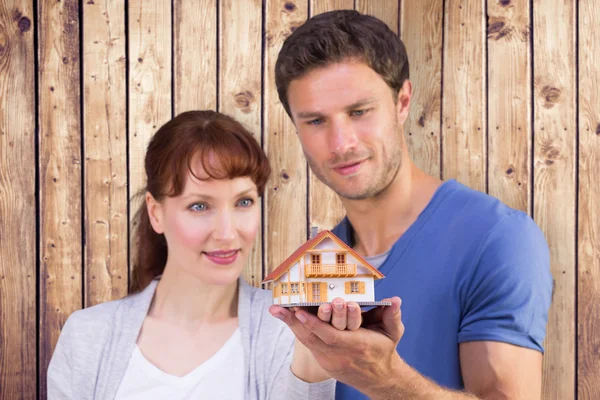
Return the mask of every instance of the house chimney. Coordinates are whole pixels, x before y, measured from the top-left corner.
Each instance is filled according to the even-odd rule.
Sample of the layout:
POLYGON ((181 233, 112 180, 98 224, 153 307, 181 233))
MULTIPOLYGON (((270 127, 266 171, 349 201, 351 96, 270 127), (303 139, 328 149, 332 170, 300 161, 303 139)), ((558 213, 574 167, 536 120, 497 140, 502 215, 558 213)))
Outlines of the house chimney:
POLYGON ((308 239, 312 239, 317 236, 318 232, 318 227, 316 226, 312 226, 310 232, 310 238, 308 239))

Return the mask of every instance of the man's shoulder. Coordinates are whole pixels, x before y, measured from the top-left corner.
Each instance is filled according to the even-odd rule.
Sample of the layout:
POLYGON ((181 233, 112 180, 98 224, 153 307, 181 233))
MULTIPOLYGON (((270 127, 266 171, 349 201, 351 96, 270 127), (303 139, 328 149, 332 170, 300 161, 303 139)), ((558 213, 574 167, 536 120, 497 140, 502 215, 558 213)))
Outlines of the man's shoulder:
POLYGON ((447 219, 453 228, 462 227, 482 239, 496 231, 504 233, 517 230, 537 231, 537 226, 531 217, 524 211, 511 207, 496 197, 471 188, 453 180, 449 194, 439 206, 438 219, 447 219))

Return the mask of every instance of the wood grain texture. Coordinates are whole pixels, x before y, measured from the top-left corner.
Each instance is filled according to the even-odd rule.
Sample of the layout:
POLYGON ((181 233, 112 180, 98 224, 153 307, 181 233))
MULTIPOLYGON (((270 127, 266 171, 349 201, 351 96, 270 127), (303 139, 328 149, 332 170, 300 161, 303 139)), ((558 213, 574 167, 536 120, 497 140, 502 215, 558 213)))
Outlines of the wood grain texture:
POLYGON ((39 367, 40 397, 45 399, 46 379, 46 370, 64 322, 71 313, 82 307, 82 256, 81 163, 80 84, 79 19, 78 1, 66 0, 60 2, 42 1, 38 2, 39 40, 39 83, 40 169, 39 173, 40 185, 40 330, 39 367))
MULTIPOLYGON (((129 10, 129 117, 129 176, 130 198, 145 187, 145 180, 144 159, 148 143, 153 134, 165 123, 171 120, 171 3, 166 1, 155 2, 151 1, 133 0, 128 2, 129 10)), ((131 201, 130 210, 130 217, 134 216, 139 206, 139 201, 131 201)), ((196 89, 188 88, 191 92, 196 89)))
POLYGON ((311 16, 317 15, 325 12, 337 10, 347 9, 354 10, 354 0, 310 0, 310 8, 311 16))
POLYGON ((578 228, 578 315, 578 363, 577 367, 578 381, 578 399, 600 398, 600 213, 599 203, 600 195, 600 66, 597 59, 600 52, 600 10, 595 0, 584 0, 579 2, 579 189, 578 228))
POLYGON ((264 147, 270 160, 273 172, 270 182, 266 189, 264 221, 265 276, 282 262, 301 245, 307 240, 307 209, 306 205, 307 193, 307 167, 295 129, 278 98, 275 82, 274 69, 278 54, 285 39, 295 28, 303 24, 308 17, 307 2, 301 1, 267 0, 265 4, 266 9, 264 79, 264 147))
MULTIPOLYGON (((261 69, 256 66, 261 66, 262 8, 261 0, 250 0, 242 2, 234 0, 221 0, 219 40, 220 44, 219 80, 220 84, 219 110, 231 116, 244 125, 252 133, 260 145, 261 142, 261 69)), ((262 233, 260 227, 256 241, 244 272, 245 281, 259 288, 262 280, 262 233)))
POLYGON ((217 106, 217 0, 194 1, 174 0, 173 4, 174 20, 178 22, 173 26, 174 34, 174 95, 174 107, 176 115, 189 110, 216 110, 217 106))
POLYGON ((85 307, 124 297, 127 293, 128 255, 127 181, 126 130, 126 100, 125 13, 123 3, 116 0, 104 2, 83 2, 83 58, 84 162, 84 228, 87 236, 84 245, 85 307))
POLYGON ((517 0, 505 4, 496 0, 488 0, 488 21, 487 25, 488 51, 488 110, 489 114, 488 155, 488 185, 489 193, 498 198, 511 207, 530 213, 531 165, 531 56, 530 51, 529 0, 517 0))
POLYGON ((471 188, 482 191, 486 191, 486 102, 485 87, 486 83, 485 66, 485 45, 484 0, 447 0, 445 8, 445 16, 443 112, 442 138, 443 170, 443 179, 454 178, 471 188))
MULTIPOLYGON (((315 228, 319 231, 331 229, 341 221, 345 214, 340 198, 337 194, 318 179, 309 168, 308 174, 309 178, 309 203, 308 207, 309 221, 309 230, 315 228)), ((311 17, 326 12, 336 10, 353 8, 353 0, 311 0, 311 17)))
POLYGON ((442 80, 442 52, 443 2, 438 0, 425 0, 421 1, 403 1, 402 6, 401 37, 407 49, 410 69, 410 80, 413 86, 413 94, 409 117, 404 126, 405 137, 411 158, 418 167, 429 174, 437 177, 441 177, 441 130, 442 80))
POLYGON ((363 14, 371 15, 385 22, 392 31, 398 33, 399 6, 400 0, 377 1, 369 0, 356 0, 356 10, 363 14))
POLYGON ((35 71, 33 2, 29 0, 8 0, 0 3, 0 399, 36 399, 36 392, 36 248, 35 147, 35 71))
POLYGON ((575 1, 553 0, 535 0, 533 5, 534 61, 534 218, 544 233, 550 249, 551 269, 555 282, 555 289, 550 310, 545 346, 543 399, 569 399, 575 397, 575 180, 576 111, 575 19, 575 1))

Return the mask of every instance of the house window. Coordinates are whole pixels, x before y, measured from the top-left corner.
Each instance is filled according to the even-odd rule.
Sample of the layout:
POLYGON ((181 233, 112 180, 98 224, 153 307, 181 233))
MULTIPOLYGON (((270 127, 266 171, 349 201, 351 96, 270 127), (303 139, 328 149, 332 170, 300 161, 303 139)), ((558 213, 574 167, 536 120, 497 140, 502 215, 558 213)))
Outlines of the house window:
POLYGON ((345 282, 345 294, 364 294, 365 292, 365 284, 364 282, 356 281, 347 281, 349 282, 345 282))
POLYGON ((298 294, 299 292, 299 284, 297 283, 292 283, 290 284, 291 288, 291 293, 294 294, 298 294))
POLYGON ((346 264, 346 254, 344 253, 337 253, 336 256, 336 260, 338 265, 341 264, 346 264))
POLYGON ((281 294, 288 294, 288 284, 286 283, 282 283, 281 286, 281 294))
POLYGON ((312 264, 320 264, 321 262, 321 254, 317 254, 312 254, 311 256, 312 264))
POLYGON ((312 286, 312 293, 313 301, 320 301, 320 284, 316 283, 313 283, 312 286))

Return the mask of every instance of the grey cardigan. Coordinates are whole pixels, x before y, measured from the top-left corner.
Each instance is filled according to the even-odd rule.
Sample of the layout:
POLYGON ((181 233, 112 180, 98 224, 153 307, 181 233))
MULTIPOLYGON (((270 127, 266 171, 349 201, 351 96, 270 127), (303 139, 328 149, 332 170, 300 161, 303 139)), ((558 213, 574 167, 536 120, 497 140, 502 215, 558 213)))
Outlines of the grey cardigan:
MULTIPOLYGON (((68 318, 63 328, 48 368, 48 396, 49 400, 66 399, 114 399, 131 357, 143 322, 148 312, 158 281, 154 280, 148 287, 141 292, 121 299, 77 311, 68 318)), ((246 400, 278 399, 334 399, 335 380, 331 379, 323 382, 308 384, 295 377, 290 369, 293 350, 294 336, 286 325, 268 313, 268 308, 272 303, 271 292, 252 287, 239 278, 238 315, 244 350, 246 391, 246 400)))

